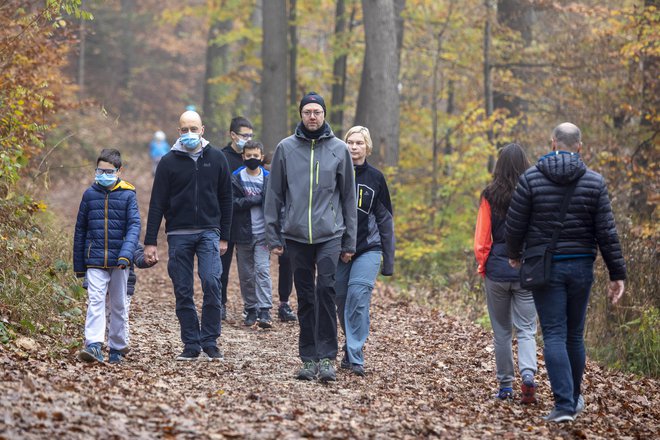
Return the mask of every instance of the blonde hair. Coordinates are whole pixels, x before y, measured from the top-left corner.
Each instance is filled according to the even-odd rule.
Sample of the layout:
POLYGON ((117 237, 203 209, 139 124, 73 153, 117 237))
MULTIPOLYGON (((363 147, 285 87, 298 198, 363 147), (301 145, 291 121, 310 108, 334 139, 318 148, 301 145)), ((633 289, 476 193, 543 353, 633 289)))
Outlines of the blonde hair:
POLYGON ((347 132, 344 137, 344 141, 347 142, 348 138, 355 133, 359 133, 363 135, 364 140, 366 148, 366 152, 367 156, 371 155, 373 147, 371 136, 368 128, 361 126, 355 126, 350 128, 347 132))

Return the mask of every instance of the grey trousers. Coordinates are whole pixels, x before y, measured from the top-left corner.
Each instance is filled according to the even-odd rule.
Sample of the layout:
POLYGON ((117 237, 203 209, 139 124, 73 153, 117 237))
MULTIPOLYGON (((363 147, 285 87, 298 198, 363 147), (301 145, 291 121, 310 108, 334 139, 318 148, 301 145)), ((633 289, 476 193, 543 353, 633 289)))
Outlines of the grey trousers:
POLYGON ((515 327, 518 343, 518 366, 520 374, 535 374, 537 370, 536 342, 535 337, 537 329, 536 312, 532 293, 521 288, 519 282, 501 282, 493 281, 486 277, 486 291, 488 311, 494 335, 494 343, 497 377, 501 388, 512 386, 514 378, 514 363, 512 345, 512 334, 515 327))
POLYGON ((266 244, 265 237, 265 234, 254 236, 250 244, 235 243, 236 250, 237 266, 239 276, 241 291, 245 309, 268 309, 272 308, 272 293, 270 273, 270 252, 266 244))

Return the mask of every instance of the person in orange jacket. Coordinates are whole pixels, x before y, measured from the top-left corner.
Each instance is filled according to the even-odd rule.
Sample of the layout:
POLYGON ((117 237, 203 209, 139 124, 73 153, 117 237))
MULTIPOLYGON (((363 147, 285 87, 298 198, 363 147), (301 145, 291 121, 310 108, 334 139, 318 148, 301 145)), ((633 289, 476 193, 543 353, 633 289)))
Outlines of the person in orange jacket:
POLYGON ((536 336, 536 311, 531 291, 520 288, 519 269, 514 269, 509 265, 505 239, 505 220, 511 197, 515 189, 520 175, 530 166, 524 151, 518 144, 509 144, 500 150, 492 180, 482 192, 474 239, 474 251, 478 266, 478 272, 485 280, 488 311, 494 335, 494 342, 497 377, 499 384, 498 398, 504 400, 513 399, 514 365, 512 346, 512 331, 515 327, 518 343, 518 365, 522 380, 522 403, 532 403, 536 401, 535 395, 536 387, 534 376, 537 370, 536 336))

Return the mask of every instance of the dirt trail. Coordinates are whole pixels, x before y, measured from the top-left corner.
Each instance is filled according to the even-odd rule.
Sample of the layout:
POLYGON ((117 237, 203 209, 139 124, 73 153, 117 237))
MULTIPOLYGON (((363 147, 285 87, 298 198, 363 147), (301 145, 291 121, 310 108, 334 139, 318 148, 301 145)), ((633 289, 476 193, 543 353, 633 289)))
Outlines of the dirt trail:
MULTIPOLYGON (((339 370, 337 383, 297 382, 292 375, 299 364, 297 353, 298 325, 278 323, 269 331, 243 327, 235 264, 229 280, 230 319, 224 323, 220 342, 226 358, 223 362, 176 363, 173 358, 181 349, 172 291, 166 268, 166 241, 159 241, 160 264, 150 270, 138 270, 138 283, 131 310, 131 352, 123 366, 81 364, 74 352, 51 355, 46 344, 28 354, 14 347, 0 346, 0 439, 37 438, 290 438, 310 437, 331 438, 413 438, 428 437, 477 439, 493 437, 516 438, 660 438, 659 381, 608 371, 589 363, 583 388, 588 408, 574 423, 548 426, 539 418, 551 409, 552 400, 542 358, 538 405, 528 406, 494 400, 495 384, 491 334, 472 324, 402 300, 391 289, 379 285, 373 295, 372 332, 366 348, 367 376, 361 379, 339 370)), ((74 194, 63 189, 52 194, 51 208, 70 217, 77 207, 82 187, 74 194)), ((143 213, 147 212, 150 175, 146 166, 125 178, 137 185, 143 213)))

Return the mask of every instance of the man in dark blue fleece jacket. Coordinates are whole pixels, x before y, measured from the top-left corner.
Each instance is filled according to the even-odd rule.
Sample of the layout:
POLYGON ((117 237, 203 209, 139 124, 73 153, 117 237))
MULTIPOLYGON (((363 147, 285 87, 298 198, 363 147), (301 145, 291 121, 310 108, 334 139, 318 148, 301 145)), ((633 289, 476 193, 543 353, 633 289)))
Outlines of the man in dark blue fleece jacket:
POLYGON ((221 360, 223 355, 216 345, 221 331, 221 283, 220 278, 222 271, 220 256, 226 252, 229 239, 232 214, 231 172, 225 156, 202 137, 204 130, 200 116, 195 111, 187 111, 181 115, 179 125, 179 138, 169 153, 159 162, 153 184, 145 238, 145 260, 151 264, 157 261, 157 237, 163 215, 166 221, 165 227, 168 243, 168 272, 173 283, 176 302, 176 312, 180 325, 184 351, 175 359, 183 361, 198 360, 203 349, 206 360, 221 360), (194 255, 198 257, 198 270, 204 295, 202 308, 201 325, 194 302, 193 277, 194 255))

